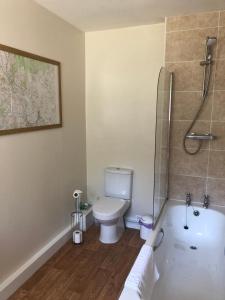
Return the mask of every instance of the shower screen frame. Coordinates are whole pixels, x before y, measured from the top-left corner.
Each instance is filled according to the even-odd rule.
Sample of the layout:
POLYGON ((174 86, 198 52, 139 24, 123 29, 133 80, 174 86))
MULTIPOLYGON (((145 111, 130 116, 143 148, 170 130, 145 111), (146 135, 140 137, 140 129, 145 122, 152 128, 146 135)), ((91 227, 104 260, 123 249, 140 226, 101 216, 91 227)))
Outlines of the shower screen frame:
MULTIPOLYGON (((155 144, 154 165, 154 176, 153 197, 153 229, 154 229, 162 213, 164 207, 169 198, 169 173, 170 151, 170 146, 171 126, 171 122, 172 104, 173 88, 174 74, 173 72, 169 72, 165 67, 161 67, 158 78, 157 89, 156 113, 155 134, 155 144), (167 96, 168 108, 168 112, 167 119, 168 117, 167 130, 167 151, 166 155, 167 167, 165 173, 166 178, 165 187, 165 198, 157 213, 156 212, 156 176, 157 150, 157 143, 162 141, 159 141, 157 135, 157 131, 158 127, 157 126, 159 121, 158 118, 158 110, 157 110, 159 103, 160 84, 161 76, 163 72, 167 72, 169 80, 168 81, 168 92, 167 96)), ((166 101, 165 99, 164 97, 164 101, 166 101)))

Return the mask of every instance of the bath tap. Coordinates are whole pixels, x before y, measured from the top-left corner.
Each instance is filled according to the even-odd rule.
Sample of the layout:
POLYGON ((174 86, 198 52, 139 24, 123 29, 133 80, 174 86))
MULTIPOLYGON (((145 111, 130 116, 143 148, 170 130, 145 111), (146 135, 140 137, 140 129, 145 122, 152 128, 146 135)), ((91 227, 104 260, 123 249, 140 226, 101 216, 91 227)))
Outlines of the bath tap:
POLYGON ((191 205, 191 194, 190 193, 186 193, 186 205, 189 206, 191 205))
POLYGON ((204 195, 203 202, 203 208, 206 208, 206 210, 209 206, 210 201, 209 200, 209 195, 204 195))

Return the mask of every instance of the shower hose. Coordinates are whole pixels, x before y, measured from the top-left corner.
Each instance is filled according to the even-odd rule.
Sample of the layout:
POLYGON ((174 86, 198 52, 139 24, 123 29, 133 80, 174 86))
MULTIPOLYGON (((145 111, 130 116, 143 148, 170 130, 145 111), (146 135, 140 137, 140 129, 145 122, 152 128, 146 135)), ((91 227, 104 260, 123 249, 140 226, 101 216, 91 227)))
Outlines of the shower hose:
POLYGON ((194 117, 183 138, 183 148, 186 153, 190 155, 194 155, 198 153, 200 151, 202 143, 202 140, 198 140, 198 146, 196 150, 192 152, 191 150, 187 148, 186 143, 187 136, 194 126, 203 108, 203 107, 208 95, 209 86, 211 77, 211 63, 207 63, 209 64, 205 64, 204 71, 203 87, 202 96, 202 100, 200 105, 194 117))

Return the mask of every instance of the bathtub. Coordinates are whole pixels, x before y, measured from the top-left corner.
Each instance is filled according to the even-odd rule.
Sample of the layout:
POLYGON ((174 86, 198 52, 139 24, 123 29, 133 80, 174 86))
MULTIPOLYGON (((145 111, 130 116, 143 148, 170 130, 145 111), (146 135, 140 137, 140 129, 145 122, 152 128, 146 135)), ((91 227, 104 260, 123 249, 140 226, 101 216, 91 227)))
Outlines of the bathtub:
MULTIPOLYGON (((142 297, 134 298, 131 290, 124 288, 121 299, 126 300, 140 299, 147 300, 225 300, 225 208, 213 206, 207 209, 198 204, 186 208, 184 202, 178 201, 169 201, 164 209, 164 211, 155 229, 146 243, 154 249, 154 262, 158 270, 160 275, 159 279, 150 291, 149 285, 145 285, 145 294, 150 295, 146 298, 142 297)), ((152 275, 148 275, 149 283, 152 275)))
MULTIPOLYGON (((164 232, 164 237, 162 243, 154 253, 154 258, 160 274, 160 278, 155 285, 151 300, 225 300, 225 208, 211 206, 207 209, 203 208, 198 204, 188 207, 186 212, 186 207, 183 202, 173 201, 169 201, 162 216, 161 223, 158 227, 163 228, 164 232)), ((155 243, 155 239, 151 240, 146 243, 155 243)))

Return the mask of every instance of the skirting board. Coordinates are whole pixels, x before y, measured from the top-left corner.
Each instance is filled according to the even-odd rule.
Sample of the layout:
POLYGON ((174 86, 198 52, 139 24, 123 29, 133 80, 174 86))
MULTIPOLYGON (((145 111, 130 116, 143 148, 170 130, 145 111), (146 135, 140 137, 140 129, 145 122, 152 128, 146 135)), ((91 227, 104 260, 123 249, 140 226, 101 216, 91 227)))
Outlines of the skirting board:
POLYGON ((11 295, 27 280, 46 262, 49 258, 71 238, 71 226, 69 226, 61 232, 47 244, 35 254, 25 263, 11 275, 2 283, 0 285, 0 300, 6 300, 11 295))

